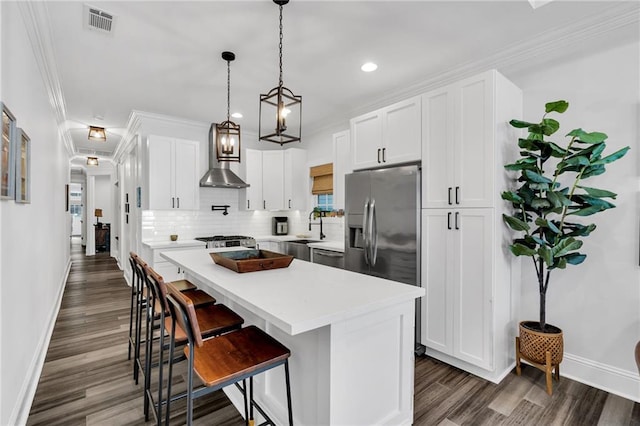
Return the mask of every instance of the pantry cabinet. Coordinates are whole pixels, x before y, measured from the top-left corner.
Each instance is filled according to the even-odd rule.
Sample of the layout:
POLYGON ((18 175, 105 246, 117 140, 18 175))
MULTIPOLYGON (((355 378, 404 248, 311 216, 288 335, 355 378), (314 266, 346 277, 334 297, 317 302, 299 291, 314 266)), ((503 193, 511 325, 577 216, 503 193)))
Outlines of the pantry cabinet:
POLYGON ((349 153, 351 144, 350 141, 350 131, 346 130, 332 135, 333 151, 333 205, 335 210, 345 209, 345 175, 352 172, 349 153))
POLYGON ((421 134, 422 130, 421 105, 421 98, 418 96, 352 119, 351 124, 352 160, 354 169, 364 169, 410 162, 421 161, 421 134))
POLYGON ((148 169, 147 200, 146 207, 151 210, 197 210, 199 206, 198 190, 199 186, 199 142, 154 135, 147 138, 147 163, 148 169))
POLYGON ((299 210, 304 209, 306 202, 306 185, 308 178, 306 171, 306 154, 304 150, 292 148, 293 149, 262 151, 247 149, 245 154, 246 162, 246 180, 250 187, 246 189, 247 199, 246 210, 299 210))
POLYGON ((519 283, 519 261, 509 253, 505 236, 510 232, 502 222, 502 215, 508 206, 500 197, 500 192, 512 183, 513 174, 504 170, 503 165, 517 158, 519 132, 508 124, 509 120, 522 117, 522 92, 503 76, 493 70, 428 93, 422 96, 423 125, 422 194, 422 286, 427 290, 421 306, 422 328, 421 338, 428 355, 489 380, 497 382, 512 369, 514 362, 513 344, 517 328, 515 305, 519 283))

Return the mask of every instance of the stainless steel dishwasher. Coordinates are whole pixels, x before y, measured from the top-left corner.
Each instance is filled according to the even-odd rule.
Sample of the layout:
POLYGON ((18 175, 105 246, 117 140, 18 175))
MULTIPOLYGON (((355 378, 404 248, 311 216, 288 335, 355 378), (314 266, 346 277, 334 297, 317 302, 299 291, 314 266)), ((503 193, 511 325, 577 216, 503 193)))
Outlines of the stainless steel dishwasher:
POLYGON ((312 248, 312 262, 315 263, 329 266, 344 269, 344 254, 340 252, 335 251, 316 248, 312 248))

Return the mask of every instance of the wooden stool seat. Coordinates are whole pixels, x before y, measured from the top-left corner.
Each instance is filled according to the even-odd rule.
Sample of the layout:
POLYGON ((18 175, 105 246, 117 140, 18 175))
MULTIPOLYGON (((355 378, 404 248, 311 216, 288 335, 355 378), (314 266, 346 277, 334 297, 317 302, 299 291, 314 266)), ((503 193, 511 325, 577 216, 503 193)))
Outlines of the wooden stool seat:
POLYGON ((190 290, 179 290, 184 294, 191 299, 196 307, 206 306, 207 305, 216 303, 216 299, 204 291, 197 289, 192 289, 190 290))
MULTIPOLYGON (((239 381, 251 374, 253 375, 280 364, 290 356, 290 351, 276 340, 255 326, 250 326, 204 341, 202 347, 195 347, 194 360, 194 370, 205 386, 211 387, 239 381)), ((184 351, 186 356, 189 357, 190 346, 185 346, 184 351)))
POLYGON ((189 281, 185 279, 180 280, 172 281, 171 284, 175 286, 178 290, 182 292, 184 291, 197 289, 197 286, 196 286, 189 281))
MULTIPOLYGON (((207 306, 207 309, 195 309, 196 316, 203 338, 218 335, 241 327, 244 322, 243 318, 238 315, 233 311, 224 305, 207 306)), ((187 340, 187 335, 181 327, 176 326, 175 339, 177 345, 187 340)), ((164 321, 166 330, 168 335, 173 334, 172 321, 172 317, 165 317, 164 321)), ((188 297, 188 292, 182 292, 188 297)))

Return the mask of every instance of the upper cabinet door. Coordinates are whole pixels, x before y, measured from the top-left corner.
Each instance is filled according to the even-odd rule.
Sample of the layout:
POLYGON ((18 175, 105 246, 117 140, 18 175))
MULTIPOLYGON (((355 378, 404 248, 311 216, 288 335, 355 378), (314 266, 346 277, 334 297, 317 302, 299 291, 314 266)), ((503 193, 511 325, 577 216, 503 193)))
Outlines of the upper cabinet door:
POLYGON ((173 139, 160 136, 150 136, 147 141, 148 175, 148 209, 153 210, 157 210, 172 209, 175 204, 174 187, 174 181, 172 176, 173 162, 173 139))
POLYGON ((284 158, 283 151, 277 150, 272 151, 262 151, 263 197, 263 208, 267 210, 282 210, 284 207, 284 158))
POLYGON ((382 110, 378 110, 355 118, 351 120, 351 126, 352 144, 351 149, 354 169, 359 169, 375 167, 381 164, 382 160, 382 147, 383 143, 382 122, 382 110))
POLYGON ((383 164, 393 164, 417 161, 421 160, 421 135, 422 131, 421 116, 421 97, 418 96, 384 108, 383 113, 383 126, 382 130, 384 137, 384 142, 381 155, 383 164))
POLYGON ((306 210, 306 197, 309 179, 304 179, 308 176, 308 171, 306 167, 307 156, 305 150, 294 148, 284 150, 283 156, 284 168, 284 210, 306 210))
POLYGON ((198 203, 199 199, 198 195, 199 187, 199 168, 198 159, 199 143, 194 141, 179 140, 175 140, 174 149, 174 169, 175 201, 175 207, 180 209, 191 210, 197 210, 199 207, 198 203))
POLYGON ((245 153, 246 175, 246 181, 250 186, 245 189, 246 193, 246 210, 263 210, 263 202, 262 169, 262 151, 249 149, 246 149, 245 153))
POLYGON ((495 162, 494 141, 494 129, 496 125, 494 110, 494 72, 489 72, 423 95, 423 135, 422 139, 423 165, 422 208, 473 207, 492 207, 495 198, 494 189, 495 162))
POLYGON ((454 147, 453 142, 454 122, 454 91, 451 85, 447 87, 433 91, 423 95, 422 102, 423 129, 422 138, 423 144, 422 155, 422 208, 443 208, 452 206, 454 201, 453 185, 454 177, 454 147))

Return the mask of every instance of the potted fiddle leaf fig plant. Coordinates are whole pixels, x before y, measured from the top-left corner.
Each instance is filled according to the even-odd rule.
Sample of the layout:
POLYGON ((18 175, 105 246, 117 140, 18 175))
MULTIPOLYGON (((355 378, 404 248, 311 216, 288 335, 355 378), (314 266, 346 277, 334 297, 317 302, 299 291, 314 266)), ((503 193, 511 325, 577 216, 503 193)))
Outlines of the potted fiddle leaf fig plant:
POLYGON ((505 169, 519 173, 516 189, 502 192, 502 198, 512 205, 512 214, 503 214, 504 221, 517 234, 509 247, 513 255, 529 257, 535 269, 539 295, 539 320, 520 322, 520 337, 516 339, 517 371, 520 375, 520 360, 521 356, 540 368, 545 367, 547 374, 547 390, 550 394, 550 364, 556 368, 556 378, 559 379, 558 366, 562 359, 563 349, 562 330, 546 322, 546 297, 552 271, 583 263, 588 255, 579 252, 584 240, 597 228, 594 223, 583 223, 585 219, 616 206, 609 201, 616 198, 616 193, 582 183, 603 174, 607 165, 623 157, 630 148, 626 147, 608 155, 604 155, 607 135, 600 132, 588 132, 580 128, 572 130, 566 134, 568 141, 563 145, 546 139, 560 130, 560 122, 548 116, 553 113, 563 114, 570 105, 562 100, 545 104, 545 113, 539 123, 533 123, 517 120, 510 121, 511 126, 528 130, 528 137, 519 139, 520 158, 512 164, 504 165, 505 169))

